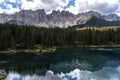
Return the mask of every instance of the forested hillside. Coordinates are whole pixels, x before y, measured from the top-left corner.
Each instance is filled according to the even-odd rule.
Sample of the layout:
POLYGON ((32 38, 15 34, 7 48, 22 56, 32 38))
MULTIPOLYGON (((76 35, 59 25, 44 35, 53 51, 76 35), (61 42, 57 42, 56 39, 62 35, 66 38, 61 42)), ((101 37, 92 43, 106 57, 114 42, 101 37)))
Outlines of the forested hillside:
POLYGON ((85 25, 90 26, 119 26, 120 25, 120 21, 107 21, 103 19, 98 18, 94 16, 90 19, 90 20, 85 23, 84 26, 87 26, 85 25))
POLYGON ((71 26, 74 27, 87 27, 85 26, 89 27, 87 26, 91 27, 95 27, 94 26, 98 27, 109 26, 120 26, 120 21, 109 21, 99 18, 95 16, 91 17, 88 21, 85 22, 87 23, 71 26))
POLYGON ((117 30, 112 29, 104 30, 100 31, 102 30, 88 29, 80 30, 76 30, 76 28, 42 28, 31 26, 22 26, 6 24, 0 24, 0 50, 15 49, 32 49, 40 47, 38 46, 45 47, 60 46, 64 46, 68 45, 75 46, 94 45, 107 45, 120 44, 120 28, 116 29, 117 30))

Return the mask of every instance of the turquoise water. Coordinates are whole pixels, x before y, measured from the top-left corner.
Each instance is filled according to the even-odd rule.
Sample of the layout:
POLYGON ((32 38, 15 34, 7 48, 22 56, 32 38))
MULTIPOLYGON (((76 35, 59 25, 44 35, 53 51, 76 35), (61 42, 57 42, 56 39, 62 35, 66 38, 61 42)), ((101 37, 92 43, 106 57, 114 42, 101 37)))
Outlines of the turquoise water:
POLYGON ((81 49, 77 48, 67 48, 65 49, 59 49, 56 51, 52 53, 27 53, 29 54, 23 53, 12 54, 10 55, 4 54, 0 54, 0 69, 1 69, 5 70, 8 74, 6 78, 6 80, 46 80, 120 80, 120 48, 85 48, 81 49))

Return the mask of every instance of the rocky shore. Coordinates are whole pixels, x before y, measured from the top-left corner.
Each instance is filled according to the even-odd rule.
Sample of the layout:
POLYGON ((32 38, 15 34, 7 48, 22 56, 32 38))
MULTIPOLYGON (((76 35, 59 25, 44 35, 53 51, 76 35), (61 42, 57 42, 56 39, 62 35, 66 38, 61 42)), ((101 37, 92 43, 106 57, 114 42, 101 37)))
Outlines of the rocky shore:
POLYGON ((22 53, 45 53, 49 52, 47 53, 56 51, 56 48, 48 48, 50 49, 45 49, 39 50, 41 49, 31 50, 12 50, 0 51, 0 53, 4 53, 5 54, 10 53, 11 54, 24 52, 22 53))
POLYGON ((3 70, 0 69, 0 80, 4 80, 7 75, 7 73, 3 70))

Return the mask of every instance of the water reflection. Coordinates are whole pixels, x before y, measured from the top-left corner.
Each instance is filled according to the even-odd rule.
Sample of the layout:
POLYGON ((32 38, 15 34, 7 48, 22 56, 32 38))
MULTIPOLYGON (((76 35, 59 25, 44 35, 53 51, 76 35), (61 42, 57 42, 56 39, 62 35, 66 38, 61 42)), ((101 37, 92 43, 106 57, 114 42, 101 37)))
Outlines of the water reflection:
POLYGON ((54 74, 54 72, 52 71, 47 71, 45 75, 46 76, 40 76, 33 74, 35 75, 21 75, 17 73, 12 73, 12 72, 8 74, 7 78, 4 80, 120 80, 120 75, 119 77, 120 73, 120 66, 115 68, 109 67, 103 67, 101 70, 93 72, 85 70, 75 69, 72 71, 68 73, 64 73, 54 74))
POLYGON ((120 69, 119 67, 120 63, 120 56, 119 51, 120 53, 120 48, 85 48, 81 49, 77 48, 69 48, 65 49, 59 49, 56 51, 52 53, 41 53, 37 54, 33 53, 19 53, 10 55, 6 54, 0 54, 0 69, 1 69, 5 70, 8 74, 6 80, 28 80, 36 78, 40 78, 37 80, 104 80, 113 80, 114 76, 110 77, 110 75, 115 75, 115 80, 119 80, 120 79, 118 76, 120 69), (108 75, 101 75, 105 73, 106 72, 104 71, 108 72, 108 75), (49 74, 49 79, 48 78, 48 72, 49 74), (73 77, 73 74, 76 74, 76 76, 74 75, 73 77), (44 76, 39 76, 41 75, 46 75, 44 76), (97 79, 101 77, 103 78, 99 79, 97 79), (47 71, 50 70, 52 71, 47 71), (80 76, 82 77, 77 77, 80 76), (83 77, 86 76, 88 77, 83 77))

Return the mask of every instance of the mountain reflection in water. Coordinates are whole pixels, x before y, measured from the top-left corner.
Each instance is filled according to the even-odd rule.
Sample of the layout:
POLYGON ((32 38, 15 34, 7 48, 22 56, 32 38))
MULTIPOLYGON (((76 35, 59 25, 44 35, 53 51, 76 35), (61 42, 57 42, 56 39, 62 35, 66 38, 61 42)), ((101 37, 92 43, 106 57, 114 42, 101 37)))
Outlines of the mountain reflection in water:
POLYGON ((0 69, 1 69, 5 70, 8 74, 5 80, 45 80, 120 80, 120 76, 119 78, 120 72, 120 48, 85 48, 81 49, 77 48, 67 48, 65 49, 59 49, 56 51, 52 53, 41 53, 37 54, 33 53, 29 54, 25 53, 19 53, 10 55, 6 54, 0 54, 0 69))

